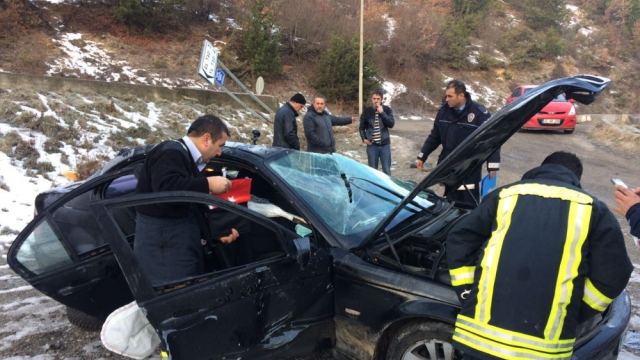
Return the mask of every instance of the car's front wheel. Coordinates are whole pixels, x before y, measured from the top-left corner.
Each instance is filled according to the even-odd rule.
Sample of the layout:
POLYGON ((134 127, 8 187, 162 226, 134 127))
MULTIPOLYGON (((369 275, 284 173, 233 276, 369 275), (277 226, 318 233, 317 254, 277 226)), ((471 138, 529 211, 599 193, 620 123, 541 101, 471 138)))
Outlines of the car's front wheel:
POLYGON ((414 322, 403 327, 394 335, 387 352, 387 360, 454 360, 455 355, 455 351, 451 343, 451 340, 454 329, 452 325, 435 322, 414 322))

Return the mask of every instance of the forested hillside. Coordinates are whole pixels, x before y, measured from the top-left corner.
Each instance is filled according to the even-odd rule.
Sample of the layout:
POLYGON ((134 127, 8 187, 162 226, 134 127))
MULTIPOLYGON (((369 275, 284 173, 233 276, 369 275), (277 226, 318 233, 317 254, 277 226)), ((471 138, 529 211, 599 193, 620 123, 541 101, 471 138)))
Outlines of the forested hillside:
MULTIPOLYGON (((310 95, 318 91, 326 94, 331 102, 353 107, 357 99, 357 59, 360 2, 356 0, 328 0, 306 1, 280 0, 56 0, 50 1, 0 0, 0 68, 4 71, 179 86, 205 86, 195 75, 202 39, 207 39, 221 49, 221 59, 250 86, 259 75, 268 80, 265 93, 285 96, 294 90, 310 95)), ((365 91, 383 85, 393 91, 395 108, 403 109, 407 115, 431 114, 439 103, 444 81, 458 77, 470 85, 474 97, 492 110, 501 107, 510 89, 519 84, 538 84, 553 78, 582 73, 594 73, 613 78, 612 91, 589 112, 635 112, 640 100, 632 89, 637 78, 637 59, 640 53, 640 0, 398 0, 394 1, 366 0, 364 9, 366 46, 365 91)))

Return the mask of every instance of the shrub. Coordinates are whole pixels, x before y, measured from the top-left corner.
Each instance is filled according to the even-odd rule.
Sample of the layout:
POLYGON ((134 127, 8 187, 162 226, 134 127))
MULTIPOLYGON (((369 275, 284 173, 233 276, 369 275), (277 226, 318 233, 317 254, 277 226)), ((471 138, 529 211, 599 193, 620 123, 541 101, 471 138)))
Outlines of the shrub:
POLYGON ((164 32, 169 29, 175 28, 182 15, 182 10, 185 0, 163 0, 151 1, 129 0, 119 0, 114 10, 114 18, 128 26, 148 31, 164 32))
POLYGON ((107 140, 106 144, 110 146, 115 150, 119 150, 125 148, 130 148, 138 145, 128 137, 124 131, 114 131, 110 133, 110 134, 107 140))
POLYGON ((496 67, 500 64, 500 62, 491 56, 487 54, 483 53, 482 53, 477 56, 478 65, 477 63, 478 68, 485 71, 496 67))
POLYGON ((441 41, 444 43, 442 45, 446 50, 442 56, 442 60, 452 69, 461 69, 467 66, 467 61, 465 55, 467 46, 469 42, 468 39, 472 31, 473 26, 473 18, 469 16, 464 17, 459 19, 451 17, 444 23, 444 29, 441 41))
POLYGON ((124 132, 124 136, 132 138, 146 139, 150 134, 151 133, 151 129, 148 125, 144 124, 139 126, 134 126, 127 128, 124 132))
POLYGON ((0 189, 4 190, 8 192, 10 191, 10 187, 6 184, 3 177, 0 177, 0 189))
MULTIPOLYGON (((0 235, 4 236, 9 235, 18 235, 20 232, 16 230, 14 230, 7 226, 4 226, 0 231, 0 235)), ((4 207, 3 210, 3 211, 7 211, 4 207)))
POLYGON ((272 11, 267 5, 266 0, 249 0, 249 11, 248 15, 243 22, 242 40, 243 46, 240 52, 240 58, 247 62, 251 74, 254 79, 259 76, 272 77, 279 75, 283 72, 280 57, 280 46, 278 42, 278 32, 274 31, 275 23, 272 17, 272 11))
POLYGON ((525 0, 523 3, 524 18, 527 25, 534 30, 538 30, 548 28, 560 28, 565 21, 567 17, 566 5, 565 0, 525 0))
POLYGON ((43 145, 44 151, 48 153, 54 153, 59 152, 63 145, 60 141, 50 138, 51 139, 47 139, 43 145))
POLYGON ((76 170, 78 174, 78 180, 84 180, 100 169, 105 163, 105 159, 101 159, 94 157, 81 156, 77 161, 76 170))
POLYGON ((39 157, 38 151, 34 148, 32 144, 23 140, 19 140, 16 145, 13 151, 12 155, 18 160, 29 159, 33 158, 36 162, 39 157))
POLYGON ((563 54, 565 50, 565 46, 563 40, 555 29, 549 29, 546 34, 546 38, 544 44, 544 52, 547 58, 551 58, 552 59, 563 54))
MULTIPOLYGON (((359 41, 356 35, 350 40, 344 37, 336 37, 332 38, 330 47, 324 52, 317 66, 317 75, 313 84, 315 88, 326 96, 328 100, 333 101, 337 100, 346 102, 357 101, 359 88, 359 41)), ((372 52, 372 44, 369 42, 365 42, 363 52, 364 59, 363 70, 363 94, 370 94, 374 89, 381 87, 377 79, 377 71, 369 58, 372 52)))
POLYGON ((487 12, 490 8, 492 4, 493 0, 453 0, 452 3, 454 12, 457 14, 463 15, 481 13, 487 12))

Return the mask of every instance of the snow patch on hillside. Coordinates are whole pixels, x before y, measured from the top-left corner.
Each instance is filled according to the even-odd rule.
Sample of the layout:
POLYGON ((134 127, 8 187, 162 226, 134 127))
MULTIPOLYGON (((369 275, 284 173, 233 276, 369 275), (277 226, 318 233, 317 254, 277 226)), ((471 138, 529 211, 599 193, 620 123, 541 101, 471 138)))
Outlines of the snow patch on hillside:
POLYGON ((407 87, 401 83, 395 84, 389 81, 385 81, 382 85, 385 92, 384 101, 383 99, 383 104, 390 106, 393 99, 402 94, 407 92, 407 87))
POLYGON ((170 87, 179 86, 202 88, 203 84, 194 80, 182 79, 178 81, 160 77, 159 74, 133 68, 125 61, 114 59, 103 43, 83 39, 84 35, 79 33, 61 33, 57 39, 52 39, 53 43, 65 53, 66 57, 55 59, 50 62, 46 63, 50 68, 46 74, 50 76, 61 74, 70 77, 79 77, 83 75, 87 75, 97 80, 108 81, 119 81, 170 87))

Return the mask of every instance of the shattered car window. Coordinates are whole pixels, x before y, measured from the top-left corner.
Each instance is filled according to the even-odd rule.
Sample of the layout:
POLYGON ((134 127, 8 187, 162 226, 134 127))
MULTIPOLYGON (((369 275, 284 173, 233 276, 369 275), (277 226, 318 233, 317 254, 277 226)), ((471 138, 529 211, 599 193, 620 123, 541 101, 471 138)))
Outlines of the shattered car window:
MULTIPOLYGON (((405 187, 399 185, 397 180, 358 162, 337 154, 329 155, 304 152, 291 152, 268 163, 269 167, 275 171, 281 179, 289 185, 307 205, 317 213, 337 234, 347 238, 349 243, 358 245, 378 223, 386 218, 409 192, 405 187)), ((421 208, 430 208, 432 203, 422 198, 416 198, 415 205, 409 205, 402 210, 391 224, 390 228, 407 218, 420 212, 421 208)))

